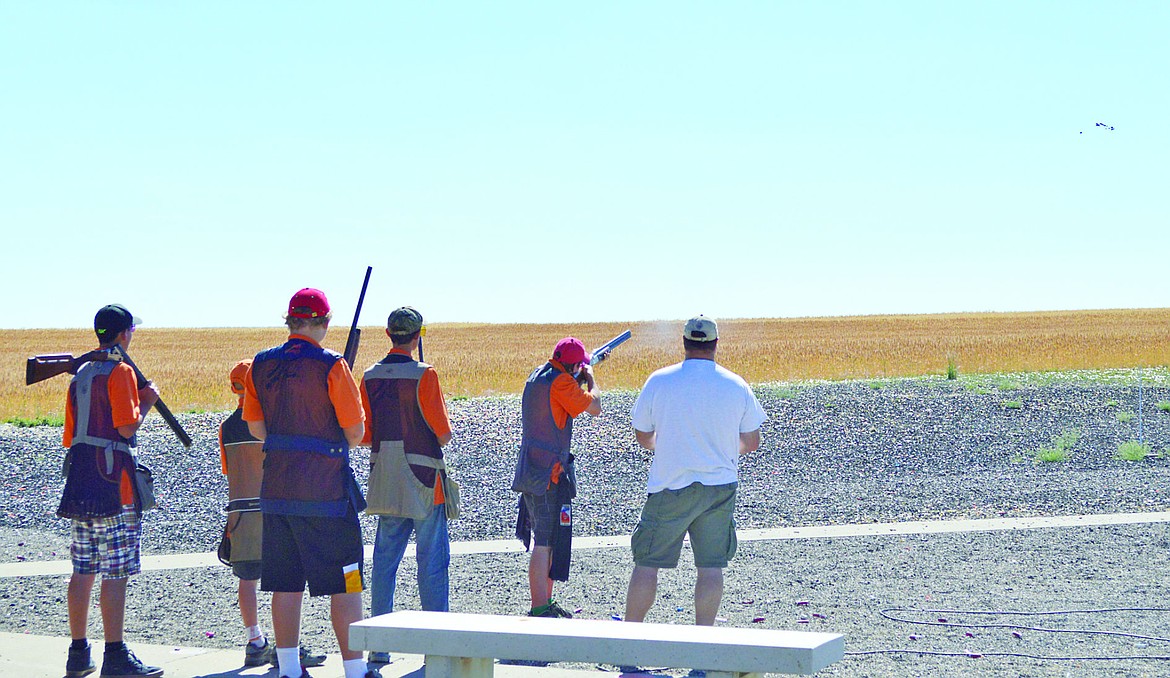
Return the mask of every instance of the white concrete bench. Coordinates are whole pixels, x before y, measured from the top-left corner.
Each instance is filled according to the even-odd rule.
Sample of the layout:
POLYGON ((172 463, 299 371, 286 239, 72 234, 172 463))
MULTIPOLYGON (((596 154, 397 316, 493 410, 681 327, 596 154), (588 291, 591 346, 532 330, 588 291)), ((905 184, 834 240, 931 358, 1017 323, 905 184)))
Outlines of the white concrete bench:
POLYGON ((709 678, 748 678, 765 672, 811 674, 844 657, 844 638, 842 634, 646 623, 637 624, 605 620, 557 619, 438 612, 400 611, 367 619, 350 626, 350 649, 425 655, 426 678, 480 678, 493 676, 494 659, 604 663, 621 665, 703 669, 709 678))

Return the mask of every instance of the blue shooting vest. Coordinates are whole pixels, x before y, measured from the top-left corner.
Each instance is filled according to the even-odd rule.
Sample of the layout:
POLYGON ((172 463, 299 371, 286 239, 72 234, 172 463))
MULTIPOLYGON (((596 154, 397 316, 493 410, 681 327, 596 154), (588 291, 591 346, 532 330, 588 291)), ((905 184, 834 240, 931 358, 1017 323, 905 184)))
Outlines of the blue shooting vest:
POLYGON ((526 383, 522 397, 522 438, 512 487, 512 491, 541 495, 548 491, 554 465, 559 462, 571 481, 573 473, 570 452, 573 418, 568 417, 564 429, 558 428, 552 413, 550 400, 551 384, 561 372, 550 362, 533 370, 526 383))
POLYGON ((71 402, 74 426, 72 443, 68 453, 65 472, 66 483, 57 512, 58 517, 85 520, 118 515, 122 510, 120 486, 124 471, 133 474, 136 467, 128 439, 121 437, 113 423, 108 387, 109 377, 120 362, 114 361, 92 361, 84 364, 70 382, 71 402))
POLYGON ((255 357, 251 370, 252 380, 263 412, 266 429, 264 471, 260 496, 261 510, 265 513, 310 516, 340 517, 363 510, 365 503, 349 463, 349 447, 329 396, 328 373, 343 356, 298 338, 291 338, 284 345, 266 350, 255 357))

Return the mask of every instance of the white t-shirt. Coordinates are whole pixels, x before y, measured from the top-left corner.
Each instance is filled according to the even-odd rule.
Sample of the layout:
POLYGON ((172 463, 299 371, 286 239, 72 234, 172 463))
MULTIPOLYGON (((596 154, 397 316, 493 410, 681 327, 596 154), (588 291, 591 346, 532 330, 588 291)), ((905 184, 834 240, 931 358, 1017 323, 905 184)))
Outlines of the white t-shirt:
POLYGON ((741 377, 710 360, 690 359, 655 372, 649 377, 636 401, 631 414, 633 427, 640 432, 656 432, 656 446, 648 477, 647 491, 652 494, 667 489, 680 489, 696 482, 706 485, 720 485, 736 482, 739 457, 739 434, 758 430, 767 417, 751 389, 741 377))

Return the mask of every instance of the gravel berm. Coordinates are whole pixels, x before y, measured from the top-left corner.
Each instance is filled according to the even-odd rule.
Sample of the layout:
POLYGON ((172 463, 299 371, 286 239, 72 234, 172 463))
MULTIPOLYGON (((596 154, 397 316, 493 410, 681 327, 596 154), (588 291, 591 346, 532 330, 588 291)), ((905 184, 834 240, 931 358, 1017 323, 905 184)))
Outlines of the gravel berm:
MULTIPOLYGON (((736 517, 739 528, 1165 511, 1170 491, 1170 371, 1149 369, 969 377, 768 384, 754 387, 770 418, 763 428, 763 447, 742 461, 736 517), (1071 443, 1066 461, 1041 463, 1034 456, 1061 436, 1071 443), (1116 459, 1119 444, 1144 441, 1152 453, 1140 462, 1116 459)), ((836 676, 999 675, 1007 676, 1170 675, 1170 659, 1114 657, 1170 657, 1170 592, 1166 583, 1170 529, 1165 523, 914 536, 862 537, 743 542, 727 573, 721 624, 845 633, 848 657, 823 672, 836 676), (998 612, 1091 611, 1047 616, 971 615, 973 610, 998 612), (1125 632, 1130 636, 1036 631, 1041 628, 1125 632)), ((219 470, 217 428, 226 412, 178 415, 196 444, 185 450, 156 415, 149 417, 140 434, 141 456, 155 471, 160 508, 147 514, 142 545, 146 555, 213 550, 222 529, 227 485, 219 470)), ((456 399, 448 402, 456 435, 446 455, 463 492, 463 517, 451 524, 452 540, 512 539, 517 497, 509 488, 521 429, 518 397, 456 399)), ((60 490, 61 429, 0 424, 0 474, 5 502, 0 521, 0 560, 7 562, 68 559, 69 523, 54 516, 60 490)), ((649 459, 634 443, 628 414, 637 393, 607 391, 602 418, 579 420, 573 440, 581 489, 574 510, 577 536, 629 535, 640 513, 649 459)), ((126 637, 132 641, 227 647, 241 644, 234 581, 227 567, 145 573, 131 584, 126 637)), ((526 611, 525 554, 503 553, 452 558, 452 610, 520 615, 526 611)), ((572 581, 557 588, 557 599, 587 619, 621 614, 632 560, 625 548, 575 551, 572 581)), ((1 630, 65 636, 64 577, 0 578, 1 630)), ((651 621, 690 623, 694 572, 685 553, 681 568, 663 572, 651 621)), ((305 641, 328 651, 332 644, 326 603, 313 599, 305 606, 305 641)), ((400 571, 399 608, 417 608, 413 562, 400 571)), ((361 447, 352 454, 360 481, 365 479, 369 452, 361 447)), ((363 516, 366 541, 372 543, 375 522, 363 516)), ((95 609, 91 636, 101 637, 95 609)))

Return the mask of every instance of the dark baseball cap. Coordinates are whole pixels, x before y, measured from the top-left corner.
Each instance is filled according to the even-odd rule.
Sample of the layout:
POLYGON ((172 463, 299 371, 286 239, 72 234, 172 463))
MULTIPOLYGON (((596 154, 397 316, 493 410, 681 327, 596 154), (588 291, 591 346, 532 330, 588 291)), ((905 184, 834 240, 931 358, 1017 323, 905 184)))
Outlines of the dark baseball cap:
POLYGON ((142 324, 142 320, 134 315, 124 306, 120 304, 112 304, 102 307, 96 314, 94 320, 94 329, 99 340, 105 340, 113 337, 130 327, 142 324))
POLYGON ((405 306, 394 310, 388 317, 387 324, 387 328, 390 333, 394 335, 410 335, 421 330, 424 322, 423 317, 417 310, 409 306, 405 306))

